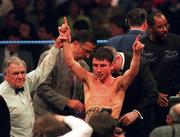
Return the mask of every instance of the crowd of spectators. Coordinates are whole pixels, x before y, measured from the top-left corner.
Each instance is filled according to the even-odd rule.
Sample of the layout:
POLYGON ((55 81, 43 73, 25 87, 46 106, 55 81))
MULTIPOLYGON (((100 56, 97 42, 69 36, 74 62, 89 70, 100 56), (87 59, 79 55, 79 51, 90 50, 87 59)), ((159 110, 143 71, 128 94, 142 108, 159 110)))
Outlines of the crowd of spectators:
MULTIPOLYGON (((127 47, 128 42, 131 50, 134 41, 139 33, 133 37, 132 41, 130 40, 128 35, 130 31, 142 31, 141 42, 146 45, 143 53, 143 57, 153 51, 149 51, 148 46, 157 42, 159 47, 158 51, 164 49, 161 48, 162 44, 160 40, 167 36, 169 37, 168 31, 169 32, 179 35, 180 33, 179 27, 180 13, 180 0, 82 0, 84 1, 76 0, 0 0, 0 33, 1 35, 0 40, 55 40, 59 36, 58 31, 58 27, 64 23, 64 16, 67 18, 71 33, 72 38, 79 35, 80 30, 86 30, 93 33, 95 40, 108 39, 112 37, 117 39, 112 42, 118 42, 117 37, 125 38, 127 35, 127 39, 119 43, 109 44, 116 48, 119 53, 116 53, 118 57, 122 56, 124 62, 121 68, 118 68, 118 71, 124 71, 129 54, 125 54, 126 49, 118 49, 116 47, 120 48, 119 44, 127 47), (139 28, 135 25, 136 30, 127 18, 137 18, 132 14, 128 14, 131 9, 142 8, 148 16, 144 16, 143 23, 144 29, 140 26, 139 28), (158 10, 162 11, 157 16, 157 20, 155 15, 151 15, 151 13, 158 10), (167 24, 159 26, 162 28, 156 27, 160 24, 164 22, 167 24), (152 21, 148 18, 150 14, 153 18, 152 21), (161 31, 165 36, 160 36, 161 31), (148 40, 152 42, 149 45, 148 40), (142 34, 150 34, 145 36, 142 34), (125 52, 121 54, 119 51, 125 52)), ((134 129, 133 124, 139 124, 136 127, 145 132, 145 125, 147 121, 151 121, 151 118, 147 118, 143 113, 148 107, 147 115, 151 115, 150 111, 155 109, 146 106, 152 106, 156 99, 156 105, 159 105, 158 111, 167 107, 166 113, 163 112, 163 119, 162 115, 156 114, 155 118, 159 120, 162 119, 165 124, 166 115, 169 111, 168 98, 172 94, 168 93, 163 93, 166 87, 166 92, 172 92, 172 89, 168 91, 168 82, 166 82, 167 78, 162 77, 163 71, 171 81, 176 84, 174 80, 170 79, 172 76, 172 71, 166 71, 169 69, 163 69, 167 66, 165 62, 163 66, 159 70, 157 65, 152 67, 152 62, 148 62, 150 66, 142 67, 144 63, 141 60, 140 69, 134 83, 135 86, 131 89, 131 84, 126 94, 124 106, 126 107, 130 106, 130 108, 127 112, 123 113, 124 108, 121 113, 121 120, 122 124, 126 120, 132 121, 124 125, 132 129, 124 128, 127 132, 126 137, 133 137, 127 133, 130 133, 134 135, 134 129), (138 92, 141 94, 135 103, 134 95, 130 98, 135 88, 139 87, 138 92), (160 73, 156 73, 162 76, 157 76, 153 69, 157 69, 160 73), (144 101, 147 105, 138 108, 144 101), (165 85, 160 87, 161 78, 165 85), (164 104, 161 103, 161 99, 165 98, 166 100, 164 104), (148 79, 148 75, 144 72, 148 72, 152 78, 148 79), (149 89, 146 82, 151 82, 149 89), (145 71, 141 68, 148 68, 148 71, 145 71), (132 104, 128 101, 133 100, 132 104), (144 124, 141 123, 143 118, 144 124), (140 83, 138 86, 136 82, 140 83)), ((33 45, 13 44, 1 45, 0 43, 0 75, 2 72, 2 66, 8 59, 15 56, 24 60, 27 65, 27 72, 29 72, 37 67, 40 56, 44 51, 48 50, 53 46, 48 44, 40 45, 33 45)), ((169 52, 171 45, 176 46, 177 56, 179 52, 179 36, 175 39, 177 42, 173 44, 166 43, 168 46, 165 52, 169 52)), ((177 86, 179 83, 178 77, 179 73, 179 69, 177 69, 179 65, 179 57, 176 57, 177 62, 174 66, 174 77, 177 77, 177 86)), ((89 55, 85 60, 92 70, 91 58, 92 59, 87 49, 79 48, 89 55)), ((148 123, 146 136, 144 132, 142 137, 147 137, 152 129, 158 126, 152 124, 148 123)), ((175 93, 173 96, 179 91, 179 87, 176 87, 175 93)), ((77 40, 74 47, 78 50, 77 45, 77 40)), ((170 69, 173 65, 169 63, 169 67, 170 69)), ((53 105, 46 103, 54 109, 53 105)), ((96 137, 92 131, 89 133, 96 137)), ((70 73, 70 69, 64 68, 70 73)), ((77 110, 73 107, 73 111, 77 112, 77 110)), ((139 130, 137 136, 142 133, 139 130)), ((48 79, 54 82, 53 78, 48 79)), ((157 57, 158 58, 160 53, 158 52, 157 57)), ((54 73, 58 77, 57 72, 54 73)), ((58 109, 58 114, 61 114, 58 109)), ((72 92, 70 88, 70 94, 72 92)), ((160 126, 163 124, 157 124, 160 126)), ((79 40, 80 45, 82 45, 79 40)))
MULTIPOLYGON (((72 34, 76 34, 79 29, 86 29, 92 31, 96 37, 96 39, 106 39, 112 36, 125 33, 127 29, 125 22, 126 13, 131 9, 138 7, 144 8, 149 13, 155 9, 160 9, 167 17, 171 26, 170 32, 179 34, 179 8, 180 3, 179 0, 118 0, 120 1, 114 0, 82 0, 84 1, 76 0, 37 0, 1 0, 0 3, 0 34, 2 34, 0 40, 7 40, 7 36, 12 29, 15 29, 20 32, 20 40, 53 40, 57 35, 57 27, 62 24, 63 16, 66 16, 72 30, 72 34), (119 22, 116 21, 119 19, 119 22)), ((38 62, 39 56, 43 51, 48 49, 48 45, 28 45, 30 46, 21 45, 20 48, 29 52, 33 53, 34 66, 36 66, 38 62)))

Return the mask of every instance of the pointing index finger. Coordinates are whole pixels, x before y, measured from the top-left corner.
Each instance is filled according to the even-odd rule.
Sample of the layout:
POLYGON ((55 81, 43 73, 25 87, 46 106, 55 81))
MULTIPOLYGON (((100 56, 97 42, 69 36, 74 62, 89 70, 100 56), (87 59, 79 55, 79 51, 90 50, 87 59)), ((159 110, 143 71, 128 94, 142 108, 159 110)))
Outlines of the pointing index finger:
POLYGON ((138 34, 135 41, 136 42, 140 40, 141 34, 138 34))
POLYGON ((68 22, 66 17, 64 17, 64 23, 67 27, 68 26, 68 22))

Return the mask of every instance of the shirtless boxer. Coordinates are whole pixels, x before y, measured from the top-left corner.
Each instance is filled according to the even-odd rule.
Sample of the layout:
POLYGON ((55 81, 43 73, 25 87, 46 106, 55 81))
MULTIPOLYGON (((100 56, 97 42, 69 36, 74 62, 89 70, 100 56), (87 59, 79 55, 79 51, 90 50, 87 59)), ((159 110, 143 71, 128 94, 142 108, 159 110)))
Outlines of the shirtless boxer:
MULTIPOLYGON (((136 40, 132 48, 133 48, 133 58, 132 58, 130 67, 123 75, 116 77, 117 78, 112 77, 111 73, 113 66, 113 56, 112 52, 108 49, 103 47, 100 47, 95 50, 93 54, 93 58, 92 62, 93 68, 93 73, 90 72, 81 67, 79 63, 76 61, 74 59, 71 48, 69 45, 70 31, 66 18, 64 18, 64 24, 60 27, 59 28, 59 32, 61 36, 62 39, 64 39, 63 45, 63 49, 65 62, 67 65, 76 76, 83 82, 84 87, 85 103, 86 119, 87 121, 92 114, 92 112, 100 111, 104 108, 110 108, 112 111, 111 115, 113 116, 111 117, 118 119, 120 114, 126 90, 136 75, 138 71, 140 60, 140 55, 144 47, 144 46, 139 40, 139 38, 136 38, 136 40)), ((86 50, 88 53, 88 49, 83 49, 86 50)))

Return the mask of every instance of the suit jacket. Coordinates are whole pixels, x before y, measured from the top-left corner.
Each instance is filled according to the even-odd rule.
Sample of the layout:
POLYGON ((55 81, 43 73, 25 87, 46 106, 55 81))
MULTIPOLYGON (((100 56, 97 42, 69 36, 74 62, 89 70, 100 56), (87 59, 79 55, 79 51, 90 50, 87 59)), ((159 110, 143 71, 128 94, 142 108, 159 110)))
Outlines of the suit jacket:
POLYGON ((0 136, 3 137, 9 137, 10 135, 10 128, 11 130, 10 121, 10 115, 9 110, 5 101, 1 95, 0 96, 0 112, 1 116, 0 121, 1 125, 0 123, 0 136))
MULTIPOLYGON (((27 66, 27 72, 29 72, 33 70, 34 68, 34 64, 32 54, 26 51, 18 49, 17 53, 19 58, 23 60, 23 62, 24 60, 27 66)), ((0 72, 2 72, 2 67, 5 54, 5 48, 0 48, 0 72)))
MULTIPOLYGON (((60 52, 56 62, 56 64, 52 71, 46 80, 40 85, 35 93, 33 100, 33 103, 35 111, 36 116, 39 116, 43 114, 48 112, 52 112, 65 115, 75 115, 75 112, 67 108, 66 104, 69 99, 75 99, 79 100, 83 102, 84 95, 83 92, 83 87, 82 82, 77 79, 76 78, 65 64, 63 56, 63 52, 60 52), (71 80, 72 74, 74 78, 73 83, 72 82, 72 78, 71 80)), ((80 63, 84 68, 89 69, 88 65, 84 62, 86 61, 81 60, 80 63)), ((42 60, 47 53, 46 51, 43 55, 42 53, 40 60, 42 60)))
POLYGON ((154 129, 151 133, 149 137, 180 137, 180 124, 178 123, 176 124, 172 125, 174 126, 167 125, 169 126, 161 126, 154 129))
POLYGON ((138 30, 131 30, 129 31, 125 34, 120 35, 116 36, 113 37, 108 40, 108 45, 112 46, 118 51, 132 51, 132 46, 137 36, 137 35, 141 34, 143 36, 146 34, 142 31, 138 30))
POLYGON ((0 84, 2 82, 4 78, 3 79, 3 74, 1 72, 0 77, 0 84))
MULTIPOLYGON (((126 137, 148 137, 149 132, 154 128, 154 125, 153 106, 158 95, 156 84, 156 83, 151 73, 148 65, 146 61, 142 58, 141 57, 140 65, 138 73, 135 78, 126 91, 125 98, 120 115, 123 115, 134 110, 134 109, 138 110, 141 114, 143 118, 144 119, 138 119, 133 123, 126 127, 126 137)), ((124 52, 125 60, 124 68, 123 68, 122 72, 124 73, 130 67, 130 63, 132 58, 132 54, 128 52, 124 52)))

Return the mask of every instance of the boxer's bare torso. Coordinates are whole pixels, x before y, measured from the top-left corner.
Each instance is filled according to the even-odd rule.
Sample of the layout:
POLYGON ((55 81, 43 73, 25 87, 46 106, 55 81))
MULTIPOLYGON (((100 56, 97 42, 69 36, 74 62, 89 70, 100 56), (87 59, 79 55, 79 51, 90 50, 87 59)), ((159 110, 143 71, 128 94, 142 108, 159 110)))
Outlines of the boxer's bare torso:
POLYGON ((114 118, 118 118, 121 110, 125 94, 125 89, 122 84, 123 76, 117 77, 119 78, 114 78, 111 76, 110 76, 103 82, 96 78, 94 75, 90 74, 87 83, 88 84, 84 83, 85 102, 85 109, 87 113, 85 114, 88 114, 88 112, 91 108, 95 108, 95 107, 100 109, 105 108, 110 108, 112 111, 112 113, 111 113, 114 118))

